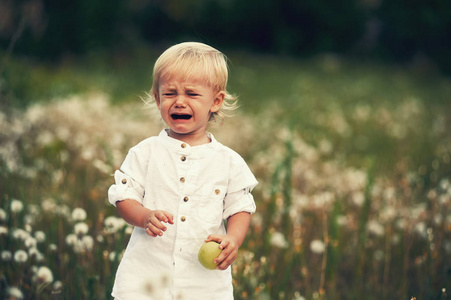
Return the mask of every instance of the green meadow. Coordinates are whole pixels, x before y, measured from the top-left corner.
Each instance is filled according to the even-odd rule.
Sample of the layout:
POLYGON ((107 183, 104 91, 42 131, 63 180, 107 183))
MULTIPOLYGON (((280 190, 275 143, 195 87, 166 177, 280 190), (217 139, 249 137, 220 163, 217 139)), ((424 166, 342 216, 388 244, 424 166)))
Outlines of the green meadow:
MULTIPOLYGON (((451 80, 421 65, 400 66, 353 60, 330 54, 301 59, 228 52, 230 61, 229 91, 239 96, 240 108, 220 126, 210 128, 218 140, 240 153, 246 160, 260 182, 253 192, 257 207, 247 237, 233 266, 235 299, 433 299, 450 298, 451 266, 451 80)), ((157 53, 149 50, 134 50, 129 53, 95 54, 81 58, 67 57, 58 64, 49 64, 17 58, 6 60, 0 80, 1 104, 0 119, 0 299, 109 299, 115 272, 132 229, 120 219, 107 199, 107 189, 113 182, 112 173, 119 167, 129 148, 148 136, 157 134, 162 126, 155 111, 144 108, 142 99, 150 88, 152 68, 157 53)), ((150 297, 162 283, 152 276, 148 289, 150 297)))

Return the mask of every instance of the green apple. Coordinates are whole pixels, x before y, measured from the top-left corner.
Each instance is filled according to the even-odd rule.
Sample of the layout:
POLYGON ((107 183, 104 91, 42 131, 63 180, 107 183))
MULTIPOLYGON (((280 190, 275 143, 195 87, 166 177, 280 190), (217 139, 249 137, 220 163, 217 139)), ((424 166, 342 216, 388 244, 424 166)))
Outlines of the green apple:
POLYGON ((217 268, 215 267, 219 264, 214 263, 214 259, 218 257, 222 251, 219 247, 219 243, 218 243, 214 241, 211 241, 204 243, 201 247, 198 253, 198 259, 202 266, 203 266, 208 269, 213 270, 217 268))

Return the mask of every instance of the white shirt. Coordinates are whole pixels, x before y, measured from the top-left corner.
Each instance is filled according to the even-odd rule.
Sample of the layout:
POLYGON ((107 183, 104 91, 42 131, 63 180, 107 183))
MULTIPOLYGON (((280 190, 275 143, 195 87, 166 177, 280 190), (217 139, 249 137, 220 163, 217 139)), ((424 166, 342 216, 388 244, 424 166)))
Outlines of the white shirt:
POLYGON ((149 237, 142 228, 135 227, 117 272, 112 295, 118 299, 172 299, 233 299, 231 268, 223 271, 205 269, 198 261, 198 250, 210 234, 226 234, 224 220, 230 216, 239 212, 255 212, 256 207, 250 191, 255 187, 257 181, 245 162, 236 152, 218 142, 209 134, 211 142, 203 145, 192 147, 181 141, 171 138, 164 129, 157 137, 151 137, 131 148, 121 167, 121 171, 115 172, 115 182, 108 191, 109 200, 114 206, 118 200, 135 199, 145 207, 154 210, 164 210, 174 215, 174 224, 165 224, 167 228, 162 237, 149 237))

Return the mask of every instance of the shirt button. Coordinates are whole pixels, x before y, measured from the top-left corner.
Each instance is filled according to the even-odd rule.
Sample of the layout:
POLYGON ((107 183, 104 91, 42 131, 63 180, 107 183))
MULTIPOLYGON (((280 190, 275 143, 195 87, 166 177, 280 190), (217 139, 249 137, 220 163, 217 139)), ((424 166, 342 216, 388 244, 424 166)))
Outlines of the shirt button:
POLYGON ((185 182, 185 178, 183 177, 181 177, 180 180, 181 183, 184 183, 185 182))
POLYGON ((218 189, 216 189, 215 192, 216 195, 219 195, 220 194, 220 190, 218 189))
POLYGON ((181 161, 185 161, 186 160, 186 156, 181 156, 181 161))
POLYGON ((181 146, 181 148, 186 148, 187 145, 184 143, 182 143, 181 146))
POLYGON ((182 216, 181 219, 182 222, 185 222, 186 221, 186 217, 184 216, 182 216))
POLYGON ((184 202, 188 202, 189 200, 189 199, 186 195, 183 200, 184 202))
POLYGON ((127 183, 127 179, 123 178, 125 179, 122 179, 121 183, 122 181, 122 184, 126 184, 127 183))

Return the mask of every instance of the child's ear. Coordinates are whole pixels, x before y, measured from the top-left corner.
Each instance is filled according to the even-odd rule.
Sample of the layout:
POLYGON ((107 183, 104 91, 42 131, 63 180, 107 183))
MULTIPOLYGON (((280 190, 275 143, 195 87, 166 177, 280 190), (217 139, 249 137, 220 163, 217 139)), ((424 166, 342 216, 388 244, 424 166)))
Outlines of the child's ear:
POLYGON ((210 109, 210 111, 214 113, 219 111, 222 105, 225 98, 225 92, 223 91, 221 91, 216 94, 212 105, 210 109))

